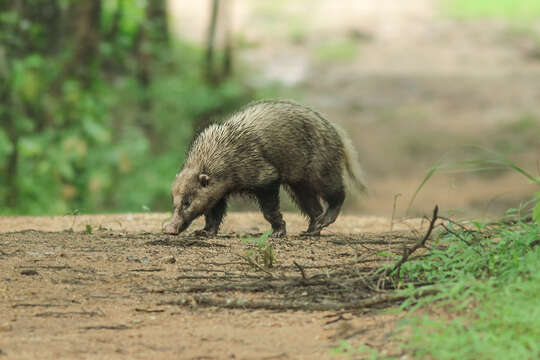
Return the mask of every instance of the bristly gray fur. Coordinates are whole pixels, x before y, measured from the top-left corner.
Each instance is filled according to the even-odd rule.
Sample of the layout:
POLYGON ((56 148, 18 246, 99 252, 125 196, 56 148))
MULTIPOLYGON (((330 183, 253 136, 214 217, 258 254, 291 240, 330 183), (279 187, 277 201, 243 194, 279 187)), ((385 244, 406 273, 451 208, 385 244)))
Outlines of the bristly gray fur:
MULTIPOLYGON (((309 232, 318 231, 334 221, 338 214, 344 198, 344 173, 346 172, 358 189, 364 191, 366 188, 354 149, 350 140, 342 130, 327 120, 317 112, 305 106, 289 101, 271 101, 267 100, 252 103, 241 109, 221 125, 212 125, 204 130, 193 143, 181 173, 207 174, 213 183, 219 184, 219 191, 206 196, 213 197, 208 205, 235 193, 255 193, 265 213, 265 190, 284 184, 303 213, 310 218, 309 232), (325 210, 320 206, 319 197, 328 205, 325 210)), ((188 191, 192 193, 197 184, 176 184, 173 188, 173 193, 188 191)), ((278 209, 273 209, 274 215, 265 214, 265 218, 275 218, 281 216, 278 209)), ((274 228, 281 220, 269 220, 274 228)), ((177 182, 185 182, 184 177, 177 177, 177 182)), ((197 179, 193 175, 189 179, 197 179)), ((179 193, 179 197, 185 196, 179 193)))
MULTIPOLYGON (((277 100, 271 101, 266 100, 249 104, 231 116, 227 121, 220 125, 212 125, 203 131, 195 141, 190 151, 184 167, 196 167, 210 175, 219 176, 232 172, 236 173, 244 186, 254 185, 266 180, 270 177, 276 177, 278 169, 280 179, 294 182, 309 177, 323 176, 333 166, 336 173, 341 176, 344 167, 360 190, 366 190, 354 147, 343 131, 332 124, 315 111, 309 108, 290 101, 277 100)), ((320 179, 315 179, 318 183, 325 182, 320 179)))

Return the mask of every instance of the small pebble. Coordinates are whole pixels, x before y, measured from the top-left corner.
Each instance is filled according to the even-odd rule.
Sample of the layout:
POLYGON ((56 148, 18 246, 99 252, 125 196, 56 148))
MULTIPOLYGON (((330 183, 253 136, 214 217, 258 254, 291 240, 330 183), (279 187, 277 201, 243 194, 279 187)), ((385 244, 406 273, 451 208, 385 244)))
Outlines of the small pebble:
POLYGON ((127 256, 127 260, 129 261, 141 263, 150 263, 151 261, 151 259, 145 256, 146 257, 139 258, 135 256, 129 255, 131 256, 127 256))
POLYGON ((6 322, 7 323, 4 323, 0 324, 0 332, 4 332, 13 330, 12 329, 12 325, 11 324, 6 322))
POLYGON ((166 256, 161 259, 162 264, 163 263, 172 264, 176 263, 176 260, 174 256, 166 256))

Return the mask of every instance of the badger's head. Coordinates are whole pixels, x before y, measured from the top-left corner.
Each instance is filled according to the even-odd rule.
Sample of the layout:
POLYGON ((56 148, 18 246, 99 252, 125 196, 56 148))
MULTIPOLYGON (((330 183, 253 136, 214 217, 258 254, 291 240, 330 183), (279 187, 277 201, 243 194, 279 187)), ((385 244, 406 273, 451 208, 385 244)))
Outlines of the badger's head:
POLYGON ((209 175, 196 169, 184 168, 176 177, 173 182, 171 191, 173 200, 173 217, 164 229, 165 233, 175 235, 187 229, 191 222, 201 215, 213 208, 217 201, 221 199, 224 193, 223 186, 209 175))

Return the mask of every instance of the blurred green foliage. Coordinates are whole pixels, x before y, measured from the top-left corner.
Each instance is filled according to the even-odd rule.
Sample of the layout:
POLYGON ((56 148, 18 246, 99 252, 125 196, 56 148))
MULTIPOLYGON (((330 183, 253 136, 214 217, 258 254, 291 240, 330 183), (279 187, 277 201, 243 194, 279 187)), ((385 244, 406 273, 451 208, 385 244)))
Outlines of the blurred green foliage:
POLYGON ((230 77, 208 82, 203 71, 203 50, 170 37, 167 30, 166 15, 148 7, 161 3, 132 0, 75 1, 63 0, 29 0, 0 5, 0 175, 0 214, 64 214, 77 209, 82 212, 115 211, 170 210, 169 185, 182 164, 188 145, 197 127, 240 106, 251 98, 251 91, 236 78, 230 77))
POLYGON ((352 39, 342 39, 344 40, 330 41, 322 42, 320 46, 316 50, 315 56, 318 60, 323 61, 333 62, 340 63, 346 63, 351 61, 355 59, 358 54, 358 43, 352 39))
POLYGON ((513 22, 531 22, 540 20, 540 2, 537 0, 445 0, 444 5, 445 11, 449 12, 453 16, 470 19, 475 18, 485 18, 485 17, 502 19, 513 22))

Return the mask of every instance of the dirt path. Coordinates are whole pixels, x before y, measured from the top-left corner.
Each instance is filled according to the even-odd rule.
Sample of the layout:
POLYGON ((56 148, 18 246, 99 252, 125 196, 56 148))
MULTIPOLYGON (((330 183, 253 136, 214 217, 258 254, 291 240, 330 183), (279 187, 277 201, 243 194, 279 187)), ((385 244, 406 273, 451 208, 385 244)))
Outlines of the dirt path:
MULTIPOLYGON (((285 214, 290 235, 285 239, 271 240, 276 262, 267 274, 251 264, 245 258, 256 253, 254 247, 242 241, 245 236, 255 236, 268 227, 260 215, 249 214, 229 214, 221 235, 211 240, 187 236, 171 237, 158 232, 166 214, 137 214, 46 218, 0 217, 0 353, 11 359, 105 358, 260 359, 322 359, 331 357, 329 351, 343 338, 355 345, 362 343, 388 353, 399 353, 390 339, 399 316, 379 313, 371 307, 358 306, 343 313, 337 310, 368 297, 370 291, 359 286, 346 287, 357 275, 370 273, 381 261, 375 256, 380 250, 400 252, 403 245, 418 235, 412 230, 421 228, 419 219, 394 223, 394 232, 388 232, 390 224, 387 219, 344 216, 319 238, 304 238, 297 235, 306 225, 296 214, 285 214), (306 274, 304 279, 294 262, 298 263, 306 274), (386 231, 381 233, 365 232, 368 228, 386 231)), ((201 224, 194 224, 189 230, 197 229, 201 224)))

